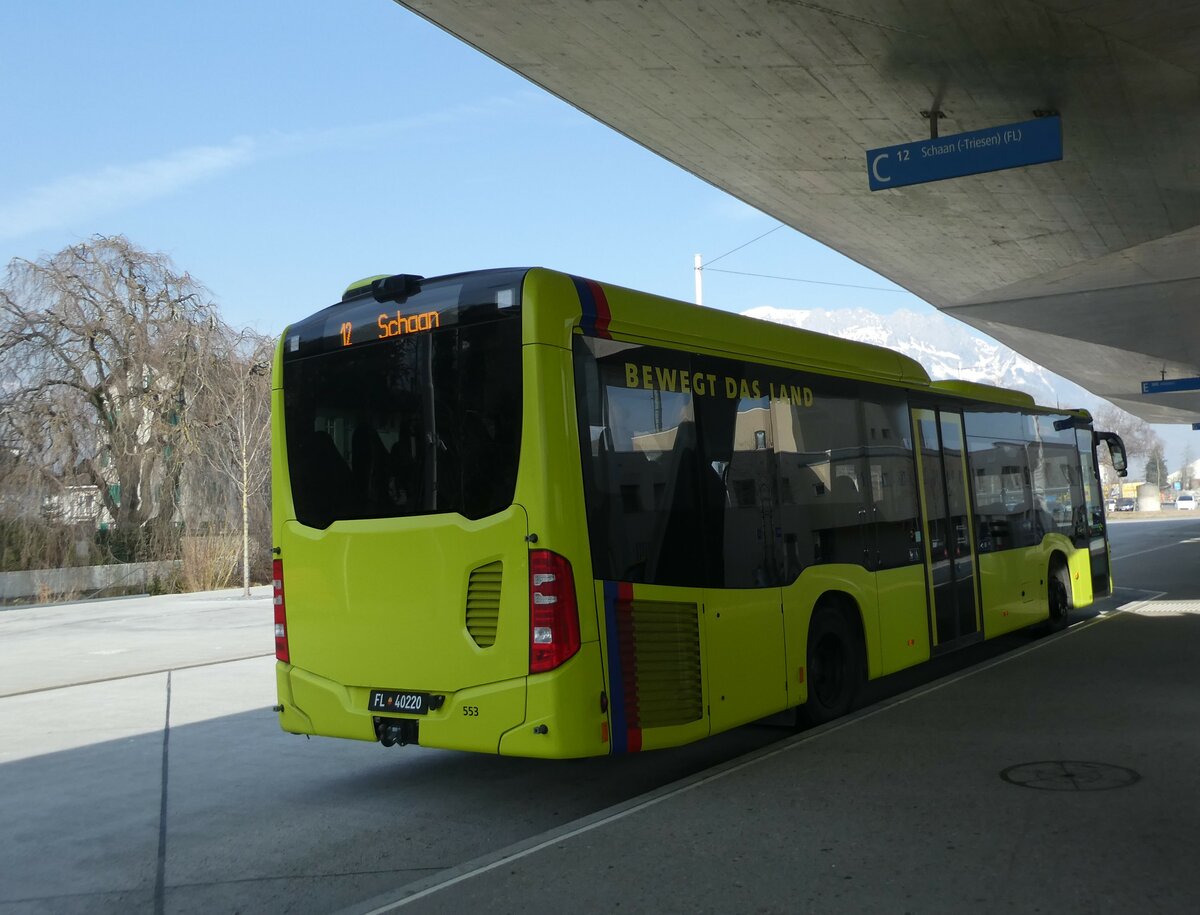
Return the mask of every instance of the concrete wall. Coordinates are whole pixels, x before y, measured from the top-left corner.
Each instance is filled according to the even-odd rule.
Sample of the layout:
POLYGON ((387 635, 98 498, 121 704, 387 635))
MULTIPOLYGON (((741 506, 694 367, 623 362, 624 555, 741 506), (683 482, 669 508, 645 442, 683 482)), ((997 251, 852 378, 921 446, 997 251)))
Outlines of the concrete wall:
POLYGON ((110 588, 145 590, 155 578, 165 580, 178 572, 181 563, 173 561, 121 564, 0 573, 0 600, 11 601, 22 599, 46 599, 59 595, 88 595, 110 588))
POLYGON ((1161 508, 1161 499, 1158 487, 1152 483, 1144 483, 1137 488, 1137 497, 1138 503, 1136 508, 1140 511, 1159 511, 1161 508))

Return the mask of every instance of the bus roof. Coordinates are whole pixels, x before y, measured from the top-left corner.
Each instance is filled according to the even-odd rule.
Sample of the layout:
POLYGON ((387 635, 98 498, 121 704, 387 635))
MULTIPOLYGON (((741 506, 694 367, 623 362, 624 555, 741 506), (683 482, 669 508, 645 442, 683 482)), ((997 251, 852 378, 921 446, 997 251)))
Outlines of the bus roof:
POLYGON ((1033 408, 1037 406, 1035 399, 1027 393, 982 383, 959 380, 943 380, 930 383, 932 390, 972 399, 990 401, 1025 408, 1033 408))
MULTIPOLYGON (((664 297, 607 283, 600 283, 613 314, 609 327, 619 335, 648 336, 675 342, 692 350, 751 356, 785 364, 802 362, 814 370, 1017 407, 1024 409, 1040 407, 1028 393, 976 382, 956 380, 933 381, 918 361, 886 347, 847 339, 664 297)), ((561 290, 563 280, 572 280, 578 289, 581 278, 546 268, 504 268, 424 278, 420 282, 436 282, 452 277, 504 272, 526 272, 526 282, 539 285, 542 280, 561 290)), ((361 279, 346 288, 343 299, 367 293, 375 281, 387 278, 385 274, 361 279)), ((1063 407, 1059 412, 1076 413, 1063 407)))
MULTIPOLYGON (((886 347, 853 341, 605 283, 596 283, 603 291, 606 310, 612 313, 605 327, 616 336, 646 337, 671 342, 695 352, 740 356, 787 366, 800 362, 813 371, 916 388, 927 388, 931 380, 919 362, 886 347)), ((526 288, 552 293, 567 278, 578 288, 591 282, 546 269, 533 268, 526 277, 526 288)), ((563 326, 567 314, 557 313, 542 326, 547 333, 563 326)))

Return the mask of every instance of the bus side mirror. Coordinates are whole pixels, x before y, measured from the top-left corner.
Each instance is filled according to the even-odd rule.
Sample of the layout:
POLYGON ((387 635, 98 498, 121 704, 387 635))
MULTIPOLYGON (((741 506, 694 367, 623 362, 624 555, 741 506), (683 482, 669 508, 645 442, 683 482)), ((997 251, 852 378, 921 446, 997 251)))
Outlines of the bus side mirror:
POLYGON ((1120 477, 1126 477, 1128 472, 1126 451, 1122 439, 1116 433, 1108 432, 1094 432, 1098 444, 1101 440, 1107 445, 1114 468, 1120 477))

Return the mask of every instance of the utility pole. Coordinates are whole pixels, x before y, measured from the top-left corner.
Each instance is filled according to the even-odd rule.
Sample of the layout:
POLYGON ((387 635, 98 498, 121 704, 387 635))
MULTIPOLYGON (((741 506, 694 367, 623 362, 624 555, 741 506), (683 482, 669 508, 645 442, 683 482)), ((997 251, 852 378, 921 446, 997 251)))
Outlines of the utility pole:
POLYGON ((701 254, 696 254, 694 262, 695 278, 695 300, 697 305, 702 305, 702 258, 701 254))

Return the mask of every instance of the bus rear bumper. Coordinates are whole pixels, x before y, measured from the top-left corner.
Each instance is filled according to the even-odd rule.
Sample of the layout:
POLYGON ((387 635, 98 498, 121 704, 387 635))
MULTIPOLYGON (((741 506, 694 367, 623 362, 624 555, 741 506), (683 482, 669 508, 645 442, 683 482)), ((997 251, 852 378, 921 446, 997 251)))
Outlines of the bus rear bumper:
POLYGON ((574 758, 609 754, 611 750, 607 709, 609 700, 604 694, 599 642, 583 643, 577 654, 556 670, 529 676, 527 710, 523 721, 503 736, 499 748, 502 755, 545 758, 574 758))
POLYGON ((369 687, 347 687, 296 666, 278 662, 277 667, 277 691, 282 709, 280 713, 280 726, 287 732, 370 741, 378 740, 376 718, 410 720, 417 723, 415 742, 423 746, 497 754, 502 734, 521 724, 525 717, 526 677, 521 677, 446 693, 443 706, 424 715, 392 715, 380 716, 368 709, 369 687))
POLYGON ((286 732, 371 741, 387 736, 385 743, 414 743, 428 747, 531 757, 566 758, 609 754, 607 703, 603 690, 599 643, 584 643, 576 656, 554 671, 448 692, 442 706, 423 715, 379 715, 368 708, 369 687, 348 687, 290 664, 277 661, 276 670, 280 726, 286 732), (400 728, 386 728, 389 722, 413 722, 400 728))
POLYGON ((312 720, 298 708, 292 692, 290 674, 293 669, 291 665, 277 660, 276 669, 277 694, 279 703, 276 707, 281 728, 286 732, 298 734, 314 734, 312 720))

